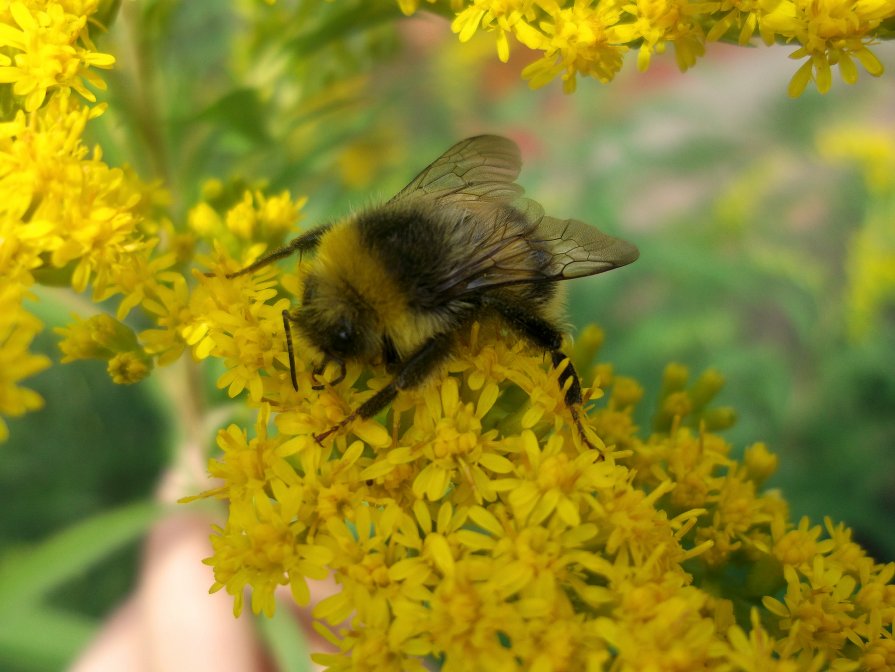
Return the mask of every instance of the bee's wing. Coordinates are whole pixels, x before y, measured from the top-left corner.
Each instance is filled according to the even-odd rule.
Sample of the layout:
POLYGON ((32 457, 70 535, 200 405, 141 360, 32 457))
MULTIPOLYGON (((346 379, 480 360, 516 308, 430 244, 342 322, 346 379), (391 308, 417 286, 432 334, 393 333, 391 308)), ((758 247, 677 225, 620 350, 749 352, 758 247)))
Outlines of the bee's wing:
POLYGON ((539 222, 532 238, 549 250, 552 256, 543 273, 546 279, 556 280, 578 278, 600 273, 632 263, 639 257, 639 249, 631 243, 604 233, 594 227, 575 219, 560 220, 545 216, 539 222))
POLYGON ((488 229, 487 234, 475 242, 475 253, 465 258, 438 289, 446 295, 460 297, 465 294, 508 285, 571 279, 593 275, 626 265, 636 260, 639 255, 638 249, 632 244, 604 233, 578 220, 561 220, 545 216, 540 205, 529 199, 521 199, 513 204, 514 209, 521 210, 529 222, 527 227, 512 226, 510 217, 488 229))
POLYGON ((535 201, 522 197, 523 188, 514 183, 522 167, 518 146, 510 140, 499 136, 484 135, 463 140, 452 147, 421 172, 389 202, 394 203, 422 199, 439 206, 458 206, 467 212, 476 225, 456 229, 461 238, 455 249, 474 252, 457 259, 453 269, 436 289, 440 295, 459 297, 467 293, 506 285, 569 279, 596 274, 631 263, 639 254, 634 245, 608 235, 578 220, 560 220, 545 216, 543 208, 535 201))
POLYGON ((514 201, 524 190, 514 182, 521 170, 521 159, 518 146, 509 139, 492 135, 483 135, 464 140, 456 144, 421 172, 403 189, 388 202, 393 203, 408 199, 421 198, 443 204, 474 201, 496 203, 514 201))

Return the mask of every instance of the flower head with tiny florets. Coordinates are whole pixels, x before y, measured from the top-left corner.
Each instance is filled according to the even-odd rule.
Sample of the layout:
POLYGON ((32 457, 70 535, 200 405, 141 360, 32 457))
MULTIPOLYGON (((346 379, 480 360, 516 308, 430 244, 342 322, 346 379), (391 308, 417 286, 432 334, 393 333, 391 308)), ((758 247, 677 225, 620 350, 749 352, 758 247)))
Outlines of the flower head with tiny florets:
MULTIPOLYGON (((315 391, 305 347, 296 347, 299 392, 292 390, 279 339, 272 340, 269 361, 255 363, 263 401, 254 440, 232 427, 221 434, 226 456, 211 469, 225 480, 213 495, 231 500, 230 520, 215 536, 215 553, 210 559, 219 586, 233 593, 239 610, 243 588, 251 587, 255 611, 269 611, 275 587, 288 585, 301 603, 307 598, 305 582, 330 571, 341 589, 314 609, 321 630, 341 651, 316 657, 330 669, 368 668, 372 660, 388 669, 417 669, 426 656, 442 659, 445 669, 460 669, 472 659, 491 669, 540 666, 546 669, 578 669, 587 665, 649 666, 676 660, 675 669, 737 669, 738 661, 762 660, 767 633, 735 611, 743 589, 735 578, 708 586, 729 567, 750 572, 750 600, 769 619, 776 619, 774 646, 782 660, 840 660, 839 667, 851 664, 843 642, 861 643, 854 655, 874 655, 885 646, 886 630, 870 627, 893 610, 893 592, 878 591, 890 570, 866 560, 840 527, 793 526, 779 497, 758 487, 774 465, 763 445, 751 448, 743 465, 731 456, 731 447, 708 427, 730 425, 732 414, 711 405, 724 380, 711 370, 691 383, 685 367, 668 369, 651 437, 640 438, 634 423, 609 419, 616 413, 628 418, 642 395, 636 383, 588 361, 603 338, 589 329, 570 353, 581 371, 593 370, 610 395, 588 387, 584 395, 595 408, 582 417, 589 432, 612 426, 614 441, 595 449, 581 442, 550 361, 523 344, 509 344, 501 326, 487 321, 461 335, 453 357, 421 387, 402 392, 386 412, 349 425, 319 445, 312 436, 342 418, 388 380, 383 372, 350 365, 340 383, 315 391)), ((259 300, 279 311, 278 294, 246 294, 235 301, 259 300)), ((213 294, 250 281, 239 278, 208 285, 213 294)))

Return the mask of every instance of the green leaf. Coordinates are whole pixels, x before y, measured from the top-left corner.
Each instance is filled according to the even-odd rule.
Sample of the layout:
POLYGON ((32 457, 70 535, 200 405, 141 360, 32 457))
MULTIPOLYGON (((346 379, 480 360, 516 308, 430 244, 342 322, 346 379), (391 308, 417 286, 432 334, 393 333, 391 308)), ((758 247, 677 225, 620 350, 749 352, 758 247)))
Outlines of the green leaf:
POLYGON ((198 119, 210 122, 218 128, 228 128, 253 142, 261 144, 268 144, 271 140, 266 125, 269 114, 264 103, 255 89, 247 88, 240 88, 227 93, 196 116, 198 119))
POLYGON ((277 600, 277 608, 275 614, 272 618, 261 618, 257 619, 258 626, 273 655, 277 669, 299 672, 311 672, 312 668, 309 649, 306 639, 303 635, 304 631, 303 625, 296 615, 294 604, 285 603, 281 600, 277 600))
POLYGON ((97 625, 90 619, 49 608, 39 608, 6 614, 0 620, 0 669, 26 670, 38 672, 65 669, 72 661, 79 651, 83 649, 94 635, 97 625))
POLYGON ((348 7, 335 15, 318 28, 295 38, 286 47, 297 57, 306 57, 334 42, 345 39, 355 33, 369 29, 384 22, 403 17, 396 3, 387 3, 365 2, 358 7, 348 7))
POLYGON ((25 604, 32 604, 54 587, 79 574, 83 570, 115 550, 144 533, 150 525, 166 510, 155 503, 138 503, 92 517, 52 536, 26 552, 11 553, 0 561, 0 604, 12 608, 25 604))
MULTIPOLYGON (((91 22, 101 27, 102 32, 108 31, 114 24, 118 16, 121 4, 121 0, 100 0, 96 12, 91 18, 91 22)), ((101 32, 92 29, 94 38, 101 32)))

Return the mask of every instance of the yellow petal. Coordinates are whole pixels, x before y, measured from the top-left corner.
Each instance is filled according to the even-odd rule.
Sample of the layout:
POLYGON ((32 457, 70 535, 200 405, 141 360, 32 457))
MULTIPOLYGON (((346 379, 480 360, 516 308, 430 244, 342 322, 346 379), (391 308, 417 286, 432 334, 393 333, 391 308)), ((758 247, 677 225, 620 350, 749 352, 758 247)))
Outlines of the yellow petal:
POLYGON ((799 68, 790 81, 788 88, 788 95, 794 98, 799 97, 804 91, 811 78, 812 66, 810 58, 799 68))

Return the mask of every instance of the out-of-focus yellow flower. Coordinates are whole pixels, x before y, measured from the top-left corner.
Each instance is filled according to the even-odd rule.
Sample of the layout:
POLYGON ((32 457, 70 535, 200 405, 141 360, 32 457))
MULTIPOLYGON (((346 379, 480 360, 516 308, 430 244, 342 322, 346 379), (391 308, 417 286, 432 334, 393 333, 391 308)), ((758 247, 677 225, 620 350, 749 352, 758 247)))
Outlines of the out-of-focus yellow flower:
POLYGON ((152 360, 148 357, 139 353, 131 351, 114 355, 109 361, 107 370, 111 379, 118 384, 132 384, 143 380, 152 371, 152 360))
POLYGON ((153 365, 152 359, 138 343, 137 336, 129 327, 107 314, 99 314, 86 320, 78 319, 68 327, 55 329, 64 337, 58 344, 63 354, 62 362, 68 362, 84 359, 103 359, 108 361, 108 372, 113 381, 119 384, 130 384, 138 382, 144 378, 151 372, 153 365))
POLYGON ((394 137, 388 132, 374 134, 369 138, 352 142, 341 151, 338 157, 338 166, 342 182, 347 186, 353 189, 360 189, 368 187, 379 173, 381 166, 385 163, 393 163, 401 154, 401 140, 394 137))
POLYGON ((892 224, 895 217, 895 134, 888 128, 835 128, 827 131, 818 140, 820 151, 830 160, 847 160, 855 162, 862 169, 869 196, 864 220, 850 240, 846 265, 848 282, 846 296, 850 334, 856 339, 861 339, 875 326, 884 308, 895 303, 895 228, 892 224))
POLYGON ((51 361, 45 356, 32 354, 29 349, 35 336, 42 328, 40 321, 25 310, 22 305, 24 290, 20 284, 0 284, 0 441, 4 441, 8 436, 8 428, 2 416, 16 417, 43 407, 43 399, 35 392, 20 385, 21 381, 48 367, 51 361))
POLYGON ((228 210, 225 217, 225 225, 228 230, 239 238, 248 241, 280 241, 287 233, 293 229, 300 219, 300 211, 307 200, 306 196, 294 201, 287 191, 269 198, 259 191, 253 193, 245 192, 241 201, 228 210))
POLYGON ((746 448, 743 459, 743 463, 751 480, 755 482, 759 486, 777 470, 778 464, 778 460, 777 456, 769 451, 764 443, 760 442, 746 448))

